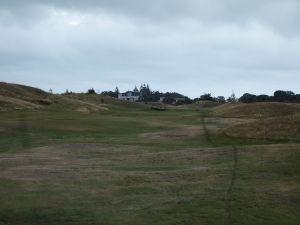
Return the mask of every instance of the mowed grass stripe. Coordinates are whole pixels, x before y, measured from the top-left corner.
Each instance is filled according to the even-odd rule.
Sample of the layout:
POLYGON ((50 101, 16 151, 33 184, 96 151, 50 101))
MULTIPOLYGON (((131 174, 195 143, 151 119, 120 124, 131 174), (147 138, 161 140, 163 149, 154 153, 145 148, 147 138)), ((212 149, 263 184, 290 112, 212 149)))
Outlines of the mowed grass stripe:
POLYGON ((202 128, 201 114, 208 113, 194 110, 171 110, 160 112, 143 109, 123 109, 119 107, 107 112, 84 114, 69 110, 55 109, 40 111, 27 111, 27 128, 26 132, 19 129, 22 119, 14 113, 1 113, 0 130, 0 184, 0 221, 4 224, 119 224, 228 224, 228 213, 225 208, 228 197, 228 189, 232 183, 233 161, 232 146, 237 146, 239 158, 231 198, 231 224, 299 224, 299 145, 290 143, 279 144, 275 141, 268 141, 256 139, 232 138, 217 132, 229 123, 235 123, 240 121, 212 117, 205 119, 206 128, 210 133, 211 142, 207 140, 202 128), (197 130, 195 137, 176 132, 192 128, 197 130), (23 145, 24 133, 28 134, 29 146, 23 145), (143 134, 163 134, 163 140, 156 135, 152 139, 143 134))

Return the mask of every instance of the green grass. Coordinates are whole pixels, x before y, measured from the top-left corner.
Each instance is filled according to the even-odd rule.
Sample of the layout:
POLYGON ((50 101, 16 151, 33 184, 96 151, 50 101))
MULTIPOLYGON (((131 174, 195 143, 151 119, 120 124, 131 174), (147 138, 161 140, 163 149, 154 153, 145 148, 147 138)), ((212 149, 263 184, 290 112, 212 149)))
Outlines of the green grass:
POLYGON ((2 113, 2 120, 0 124, 5 128, 5 132, 0 139, 0 152, 22 150, 23 146, 27 147, 40 146, 49 144, 75 142, 93 142, 121 144, 148 146, 155 146, 167 148, 182 147, 197 147, 201 146, 205 147, 212 146, 214 147, 238 144, 239 145, 265 143, 269 143, 264 140, 248 140, 241 138, 231 138, 220 135, 211 135, 212 142, 207 140, 206 135, 178 140, 151 140, 138 137, 142 133, 164 131, 172 130, 179 125, 196 125, 201 127, 203 123, 199 119, 203 112, 182 110, 180 111, 172 110, 164 112, 159 112, 146 109, 126 109, 125 110, 102 112, 103 113, 85 114, 77 113, 73 111, 64 110, 56 111, 39 111, 7 113, 2 113))
POLYGON ((208 224, 221 225, 233 224, 240 225, 264 224, 287 225, 300 224, 300 178, 300 144, 259 139, 232 138, 213 131, 213 126, 219 122, 210 123, 205 120, 209 111, 189 110, 177 110, 157 111, 137 105, 119 104, 108 106, 109 110, 96 113, 84 114, 61 108, 53 107, 38 111, 0 112, 0 225, 65 225, 72 224, 130 225, 208 224), (166 136, 162 138, 148 138, 141 134, 174 132, 191 126, 199 128, 200 132, 193 136, 166 136), (237 163, 234 167, 233 146, 237 149, 237 163), (233 182, 233 169, 236 175, 233 182), (228 193, 231 184, 232 192, 228 193))

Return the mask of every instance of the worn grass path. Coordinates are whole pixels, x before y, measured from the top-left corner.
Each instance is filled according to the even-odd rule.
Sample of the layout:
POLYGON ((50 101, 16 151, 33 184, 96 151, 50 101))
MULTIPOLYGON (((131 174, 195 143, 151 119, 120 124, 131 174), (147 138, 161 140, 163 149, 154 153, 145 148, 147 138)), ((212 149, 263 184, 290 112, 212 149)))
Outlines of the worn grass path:
MULTIPOLYGON (((226 215, 227 213, 226 220, 226 225, 232 225, 233 213, 233 209, 232 211, 233 205, 233 201, 234 187, 236 180, 237 176, 238 160, 238 150, 236 146, 232 146, 232 156, 233 160, 232 171, 230 182, 226 195, 225 202, 226 200, 226 215)), ((205 115, 201 115, 201 121, 203 128, 205 137, 209 143, 213 144, 213 140, 212 139, 209 131, 207 127, 205 119, 205 115)))
POLYGON ((237 178, 238 160, 238 149, 234 146, 233 148, 232 146, 233 157, 233 161, 232 174, 229 187, 227 191, 226 203, 227 221, 226 225, 232 225, 233 217, 233 209, 232 211, 233 206, 233 202, 234 186, 237 178))

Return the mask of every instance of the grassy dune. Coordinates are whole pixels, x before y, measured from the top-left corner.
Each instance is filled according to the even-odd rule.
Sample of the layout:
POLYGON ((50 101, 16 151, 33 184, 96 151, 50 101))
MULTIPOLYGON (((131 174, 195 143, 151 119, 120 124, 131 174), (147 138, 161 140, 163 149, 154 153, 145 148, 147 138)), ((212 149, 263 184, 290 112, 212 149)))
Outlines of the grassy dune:
POLYGON ((285 225, 300 224, 300 145, 297 140, 290 141, 259 138, 231 137, 221 132, 229 126, 253 121, 246 118, 238 119, 212 117, 207 109, 175 108, 165 111, 155 111, 146 106, 102 100, 95 96, 89 101, 85 95, 68 97, 77 100, 86 101, 108 109, 106 110, 79 112, 70 107, 63 108, 63 104, 54 105, 35 110, 0 112, 0 225, 49 225, 83 224, 120 225, 150 225, 154 224, 165 225, 175 224, 198 225, 203 224, 226 225, 231 224, 242 225, 285 225))

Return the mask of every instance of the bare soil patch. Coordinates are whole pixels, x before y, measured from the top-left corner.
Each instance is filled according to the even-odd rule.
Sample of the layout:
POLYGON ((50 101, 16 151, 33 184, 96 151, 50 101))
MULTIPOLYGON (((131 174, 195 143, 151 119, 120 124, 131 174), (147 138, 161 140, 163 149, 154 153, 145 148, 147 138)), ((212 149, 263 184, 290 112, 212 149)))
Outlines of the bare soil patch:
POLYGON ((287 180, 283 180, 281 181, 275 182, 274 187, 276 187, 279 191, 284 192, 290 192, 297 191, 299 189, 300 185, 300 183, 292 180, 288 181, 287 180))

